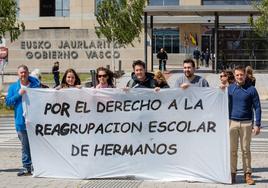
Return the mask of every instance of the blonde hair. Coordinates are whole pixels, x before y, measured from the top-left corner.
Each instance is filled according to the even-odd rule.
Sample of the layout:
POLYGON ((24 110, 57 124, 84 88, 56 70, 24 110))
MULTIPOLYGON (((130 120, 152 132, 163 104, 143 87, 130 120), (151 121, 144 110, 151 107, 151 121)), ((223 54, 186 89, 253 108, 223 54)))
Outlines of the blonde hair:
POLYGON ((167 82, 164 76, 160 70, 156 70, 158 71, 155 71, 154 76, 155 74, 154 79, 156 80, 162 82, 160 83, 165 83, 166 85, 167 82))
POLYGON ((253 70, 251 66, 247 66, 245 70, 246 72, 247 77, 251 79, 254 78, 253 74, 253 70))

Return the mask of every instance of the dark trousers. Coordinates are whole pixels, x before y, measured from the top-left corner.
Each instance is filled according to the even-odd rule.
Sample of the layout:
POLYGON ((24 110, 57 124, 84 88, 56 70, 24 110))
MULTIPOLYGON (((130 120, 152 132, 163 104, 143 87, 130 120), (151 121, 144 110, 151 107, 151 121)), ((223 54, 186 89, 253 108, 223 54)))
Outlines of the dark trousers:
POLYGON ((60 85, 59 76, 59 74, 54 74, 55 87, 59 85, 60 85))
POLYGON ((159 70, 160 70, 164 69, 162 70, 166 71, 166 60, 162 60, 164 59, 160 60, 159 61, 159 70))

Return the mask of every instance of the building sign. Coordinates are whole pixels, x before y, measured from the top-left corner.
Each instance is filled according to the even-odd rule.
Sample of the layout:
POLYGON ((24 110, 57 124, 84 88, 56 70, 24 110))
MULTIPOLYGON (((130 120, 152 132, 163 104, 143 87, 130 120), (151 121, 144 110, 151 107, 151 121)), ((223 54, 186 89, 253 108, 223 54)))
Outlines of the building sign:
MULTIPOLYGON (((66 59, 70 59, 75 60, 80 58, 80 56, 84 56, 84 58, 95 60, 102 59, 112 59, 112 44, 104 40, 61 40, 54 42, 49 41, 51 40, 25 40, 21 41, 20 48, 25 51, 25 55, 27 59, 32 60, 48 60, 52 59, 55 60, 66 59)), ((124 47, 116 42, 114 45, 114 58, 119 60, 120 56, 119 49, 124 47)))

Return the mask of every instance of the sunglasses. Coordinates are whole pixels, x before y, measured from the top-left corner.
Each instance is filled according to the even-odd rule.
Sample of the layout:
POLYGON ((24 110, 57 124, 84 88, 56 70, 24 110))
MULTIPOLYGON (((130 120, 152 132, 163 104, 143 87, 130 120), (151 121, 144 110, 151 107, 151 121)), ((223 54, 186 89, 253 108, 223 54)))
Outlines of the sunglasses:
POLYGON ((220 75, 220 78, 225 77, 227 77, 227 75, 220 75))
POLYGON ((107 77, 107 75, 105 74, 103 75, 98 75, 98 78, 105 77, 107 77))

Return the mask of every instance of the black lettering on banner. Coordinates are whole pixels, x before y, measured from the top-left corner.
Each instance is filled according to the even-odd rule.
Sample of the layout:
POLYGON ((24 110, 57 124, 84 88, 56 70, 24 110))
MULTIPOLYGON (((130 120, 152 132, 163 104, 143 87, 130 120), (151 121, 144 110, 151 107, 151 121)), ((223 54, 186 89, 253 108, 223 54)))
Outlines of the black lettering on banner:
POLYGON ((134 154, 135 156, 137 153, 141 153, 139 154, 143 155, 143 145, 141 143, 135 151, 134 154))
POLYGON ((79 101, 77 101, 76 104, 75 108, 75 112, 80 113, 87 113, 91 111, 89 110, 91 109, 87 108, 87 102, 79 101))
POLYGON ((47 115, 47 113, 49 110, 54 114, 58 114, 60 111, 60 115, 63 116, 66 114, 67 117, 71 116, 70 115, 68 111, 68 110, 70 107, 71 106, 67 103, 63 102, 62 105, 60 103, 56 103, 52 105, 53 104, 47 103, 46 104, 44 114, 47 115))
POLYGON ((113 148, 114 150, 113 144, 106 144, 105 147, 106 145, 105 150, 105 156, 108 156, 113 154, 113 148))
POLYGON ((80 155, 85 157, 88 156, 89 149, 88 151, 89 146, 90 145, 86 144, 81 145, 81 148, 72 144, 72 150, 71 154, 72 156, 76 156, 80 154, 80 155))
POLYGON ((187 132, 195 132, 197 130, 195 129, 191 129, 191 123, 193 122, 189 121, 188 128, 187 127, 187 132))
POLYGON ((122 156, 126 155, 130 156, 137 155, 146 155, 153 154, 162 155, 166 154, 169 155, 173 155, 177 153, 177 145, 175 144, 168 145, 164 143, 156 144, 157 143, 148 144, 144 143, 146 144, 140 144, 136 146, 134 146, 131 144, 122 145, 118 144, 104 144, 100 145, 96 144, 95 147, 94 156, 105 156, 118 155, 122 156))
POLYGON ((55 131, 59 137, 60 133, 60 124, 56 124, 53 129, 51 133, 51 135, 54 135, 55 131))
POLYGON ((98 152, 101 152, 101 155, 103 155, 105 149, 105 145, 101 145, 101 146, 100 148, 98 144, 96 144, 95 147, 94 152, 94 156, 96 156, 98 152))
POLYGON ((202 122, 200 126, 197 128, 196 132, 199 132, 201 129, 204 133, 206 128, 205 127, 205 122, 202 122))
POLYGON ((183 104, 185 104, 184 108, 185 110, 189 110, 193 108, 192 106, 187 106, 187 98, 185 98, 185 103, 183 104))
POLYGON ((149 124, 149 132, 151 133, 156 132, 156 131, 152 129, 155 128, 156 128, 157 121, 150 121, 149 124))
POLYGON ((153 102, 152 100, 151 109, 152 109, 156 111, 157 110, 161 107, 161 101, 159 100, 154 100, 153 102))
POLYGON ((113 133, 119 133, 121 131, 118 130, 118 126, 121 124, 118 122, 113 123, 115 124, 115 128, 113 133))
POLYGON ((61 127, 60 131, 62 136, 65 136, 69 134, 70 129, 70 125, 68 123, 64 123, 61 127))
MULTIPOLYGON (((115 101, 115 111, 120 110, 118 111, 122 111, 122 102, 120 101, 115 101)), ((125 109, 125 111, 126 111, 126 110, 125 109)))
POLYGON ((208 127, 207 132, 211 132, 210 131, 216 132, 215 127, 216 127, 216 123, 212 121, 208 121, 208 127))
POLYGON ((199 108, 203 110, 203 104, 201 99, 193 106, 194 105, 189 105, 188 107, 188 100, 189 99, 185 98, 185 104, 184 109, 187 110, 199 108))
POLYGON ((102 102, 98 102, 97 105, 97 112, 104 112, 105 108, 105 106, 102 102))
POLYGON ((50 135, 50 133, 52 129, 52 125, 50 124, 45 124, 44 129, 44 135, 50 135))
POLYGON ((170 155, 173 155, 177 153, 177 145, 176 144, 172 144, 169 146, 169 150, 171 151, 166 152, 170 155))
POLYGON ((147 152, 148 150, 151 154, 155 154, 156 150, 156 145, 154 142, 153 147, 149 147, 151 146, 147 144, 145 144, 144 152, 145 156, 148 152, 147 152))
POLYGON ((159 109, 161 107, 162 103, 159 99, 154 99, 156 100, 145 100, 147 101, 141 100, 137 100, 133 101, 129 100, 121 101, 108 101, 105 103, 101 102, 97 102, 97 112, 110 112, 125 111, 123 112, 134 111, 153 110, 155 111, 159 109))
MULTIPOLYGON (((188 126, 187 127, 187 122, 185 121, 180 121, 177 125, 177 131, 182 132, 184 132, 186 130, 188 126), (182 129, 180 129, 180 125, 182 125, 182 129)), ((188 122, 191 123, 191 121, 188 122)))
POLYGON ((178 109, 177 106, 176 99, 174 99, 169 106, 168 109, 173 108, 175 108, 177 110, 178 109))
POLYGON ((165 152, 166 154, 167 149, 167 145, 163 143, 157 146, 157 153, 160 155, 164 154, 165 152), (162 150, 161 152, 161 148, 162 146, 162 150))
POLYGON ((203 106, 201 98, 197 103, 194 108, 195 109, 198 107, 203 110, 203 106))
POLYGON ((71 135, 74 131, 75 134, 78 134, 77 128, 78 130, 78 125, 74 123, 72 123, 70 129, 70 133, 71 135))
POLYGON ((120 153, 121 147, 121 145, 117 144, 115 144, 113 150, 113 155, 117 154, 122 155, 121 151, 120 153))
POLYGON ((114 102, 115 101, 107 101, 106 110, 108 112, 113 112, 112 106, 113 108, 114 104, 113 106, 114 102), (111 108, 111 109, 110 110, 110 108, 111 108))
POLYGON ((35 133, 37 137, 39 133, 41 136, 44 136, 43 131, 43 126, 39 124, 36 124, 35 129, 35 133))
POLYGON ((131 102, 133 101, 129 100, 125 100, 127 101, 124 101, 124 111, 131 111, 130 106, 131 108, 131 102))
POLYGON ((162 121, 164 122, 160 122, 159 125, 158 132, 165 132, 166 130, 166 122, 162 121))
POLYGON ((122 151, 122 155, 129 154, 131 157, 133 154, 133 146, 131 145, 125 145, 122 151))

